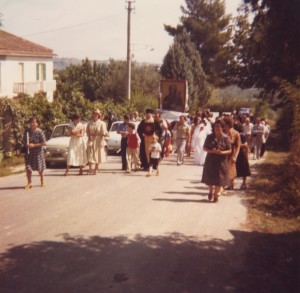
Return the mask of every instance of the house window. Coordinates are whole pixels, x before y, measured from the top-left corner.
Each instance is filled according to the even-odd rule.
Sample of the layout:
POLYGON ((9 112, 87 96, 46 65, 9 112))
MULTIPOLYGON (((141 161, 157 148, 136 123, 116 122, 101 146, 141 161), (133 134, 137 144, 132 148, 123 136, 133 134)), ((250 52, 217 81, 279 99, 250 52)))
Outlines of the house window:
POLYGON ((45 81, 46 79, 46 64, 42 63, 38 63, 37 65, 36 63, 36 80, 39 81, 45 81))

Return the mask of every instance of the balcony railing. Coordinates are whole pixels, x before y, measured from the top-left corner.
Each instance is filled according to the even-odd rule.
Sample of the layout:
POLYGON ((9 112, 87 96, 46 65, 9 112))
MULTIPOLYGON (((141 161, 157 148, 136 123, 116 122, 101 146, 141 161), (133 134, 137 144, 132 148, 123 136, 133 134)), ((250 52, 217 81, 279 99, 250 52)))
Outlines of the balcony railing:
POLYGON ((54 80, 50 81, 39 81, 20 83, 14 83, 13 86, 13 92, 18 94, 21 93, 32 95, 39 92, 52 92, 56 90, 56 81, 54 80))

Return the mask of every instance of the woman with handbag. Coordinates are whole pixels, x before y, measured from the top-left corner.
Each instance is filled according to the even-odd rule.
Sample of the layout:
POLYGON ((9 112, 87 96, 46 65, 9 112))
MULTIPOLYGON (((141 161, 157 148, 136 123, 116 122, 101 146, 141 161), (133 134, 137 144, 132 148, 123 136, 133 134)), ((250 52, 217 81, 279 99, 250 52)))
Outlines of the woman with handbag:
POLYGON ((228 161, 227 157, 231 152, 231 146, 227 136, 222 132, 223 125, 223 121, 217 120, 214 125, 214 132, 206 137, 204 144, 204 149, 207 153, 204 165, 202 178, 202 182, 209 186, 209 192, 208 199, 210 202, 212 199, 215 203, 218 202, 218 199, 222 192, 224 186, 228 185, 229 181, 228 165, 228 161))
POLYGON ((41 187, 45 186, 43 175, 43 171, 44 171, 46 167, 43 146, 47 145, 46 144, 46 139, 43 131, 39 128, 40 122, 36 117, 31 117, 29 121, 30 127, 25 133, 24 138, 24 145, 26 146, 25 151, 25 163, 27 180, 27 184, 24 188, 27 190, 32 188, 32 171, 38 171, 40 177, 40 181, 41 187))

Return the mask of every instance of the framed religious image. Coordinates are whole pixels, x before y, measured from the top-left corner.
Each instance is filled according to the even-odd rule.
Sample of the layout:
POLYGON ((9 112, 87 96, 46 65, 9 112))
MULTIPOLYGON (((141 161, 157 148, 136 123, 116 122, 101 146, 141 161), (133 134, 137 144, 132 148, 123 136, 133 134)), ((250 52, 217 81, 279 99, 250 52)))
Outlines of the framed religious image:
POLYGON ((185 80, 175 80, 168 79, 164 80, 160 80, 160 108, 163 110, 175 111, 180 112, 184 112, 187 108, 187 81, 185 80))

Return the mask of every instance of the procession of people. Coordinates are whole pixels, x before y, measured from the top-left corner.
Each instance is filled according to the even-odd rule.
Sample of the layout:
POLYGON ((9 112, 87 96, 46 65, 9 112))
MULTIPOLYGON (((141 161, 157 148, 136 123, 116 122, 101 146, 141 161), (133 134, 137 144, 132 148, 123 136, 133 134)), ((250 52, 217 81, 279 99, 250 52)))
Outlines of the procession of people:
MULTIPOLYGON (((162 118, 159 111, 155 112, 151 109, 147 109, 144 118, 140 118, 137 112, 132 115, 124 115, 123 122, 119 124, 117 132, 121 137, 120 147, 121 151, 121 169, 127 173, 133 171, 147 171, 147 178, 156 170, 156 176, 160 174, 159 166, 160 162, 171 154, 176 154, 176 166, 184 165, 185 158, 193 156, 194 165, 203 166, 203 172, 201 182, 208 186, 208 201, 218 202, 220 195, 226 190, 234 190, 235 178, 241 177, 243 181, 240 189, 247 189, 247 179, 251 174, 249 163, 249 158, 251 151, 254 159, 260 159, 265 153, 265 144, 270 132, 270 128, 266 120, 256 117, 255 122, 246 115, 239 116, 235 115, 221 114, 213 120, 210 111, 198 111, 195 116, 183 114, 179 116, 178 120, 170 121, 162 118), (140 121, 135 125, 133 121, 140 121)), ((80 115, 76 114, 69 125, 70 138, 66 169, 64 175, 68 176, 71 166, 79 168, 79 175, 83 175, 83 168, 88 165, 87 175, 95 175, 100 171, 100 164, 107 162, 107 155, 105 151, 106 139, 109 135, 103 115, 99 110, 95 109, 89 122, 82 124, 80 115), (87 142, 82 138, 87 135, 87 142)), ((33 116, 30 120, 30 127, 26 131, 24 138, 24 145, 26 146, 25 161, 27 176, 26 190, 32 188, 31 175, 33 171, 39 171, 41 186, 45 186, 43 174, 45 167, 45 160, 43 148, 46 144, 46 140, 42 130, 38 128, 40 121, 33 116)), ((109 114, 110 119, 114 119, 115 115, 109 114)))

